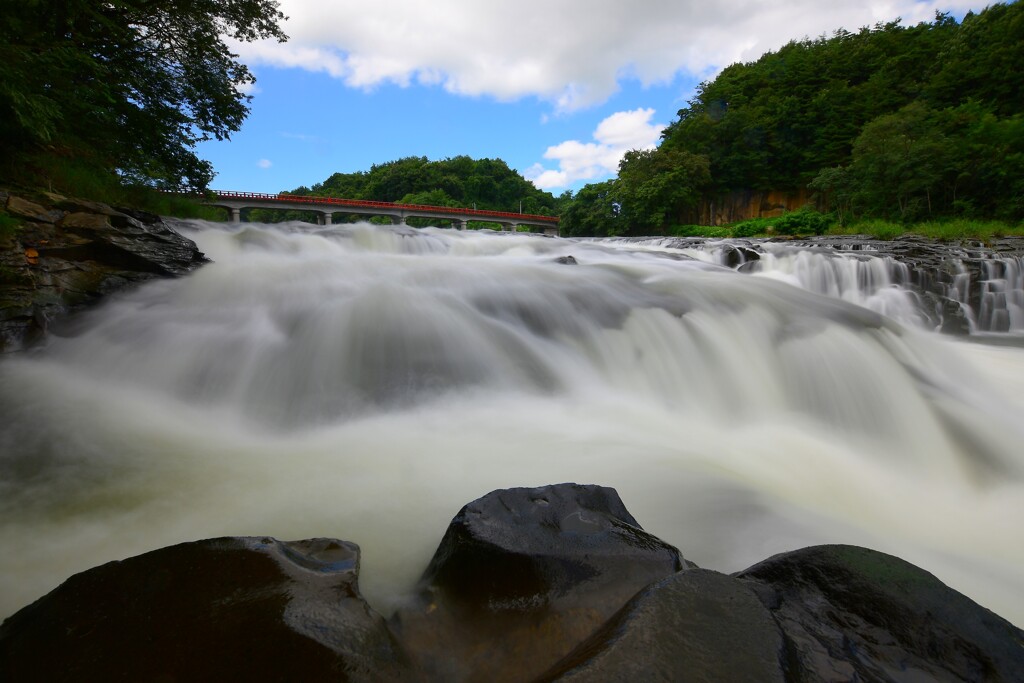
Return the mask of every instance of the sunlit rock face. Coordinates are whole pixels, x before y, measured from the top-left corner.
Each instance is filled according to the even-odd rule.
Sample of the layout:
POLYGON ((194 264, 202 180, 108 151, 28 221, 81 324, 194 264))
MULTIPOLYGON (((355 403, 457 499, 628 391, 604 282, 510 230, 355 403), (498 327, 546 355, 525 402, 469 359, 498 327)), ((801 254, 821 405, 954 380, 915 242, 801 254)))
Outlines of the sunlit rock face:
POLYGON ((413 597, 387 622, 366 603, 359 592, 359 548, 352 543, 331 539, 282 542, 269 538, 222 538, 177 545, 85 571, 0 624, 0 678, 13 681, 202 680, 504 681, 682 680, 691 681, 753 681, 904 680, 1021 681, 1024 670, 1024 632, 910 564, 892 556, 853 546, 817 546, 773 557, 733 576, 694 566, 667 544, 642 530, 612 488, 562 484, 495 491, 465 506, 451 522, 413 597))

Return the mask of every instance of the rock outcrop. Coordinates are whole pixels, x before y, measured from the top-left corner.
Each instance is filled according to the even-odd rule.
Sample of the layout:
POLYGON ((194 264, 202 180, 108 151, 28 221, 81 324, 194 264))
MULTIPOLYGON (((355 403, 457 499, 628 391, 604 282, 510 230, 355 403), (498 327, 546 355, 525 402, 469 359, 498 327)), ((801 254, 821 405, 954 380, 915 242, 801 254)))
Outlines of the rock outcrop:
POLYGON ((41 600, 14 615, 0 626, 0 681, 250 681, 379 680, 398 680, 399 671, 408 670, 382 619, 358 595, 359 548, 353 544, 328 538, 286 543, 269 538, 221 538, 181 544, 92 569, 76 575, 41 600))
POLYGON ((852 546, 820 546, 779 555, 731 576, 693 566, 670 546, 640 529, 611 488, 565 484, 540 488, 498 490, 464 507, 453 521, 420 583, 419 597, 386 621, 365 603, 358 592, 358 547, 343 541, 323 539, 284 543, 268 538, 226 538, 182 544, 85 571, 0 624, 0 681, 325 680, 384 681, 794 681, 977 681, 1014 683, 1024 681, 1024 632, 946 586, 925 571, 892 556, 852 546))
POLYGON ((194 243, 168 227, 155 215, 128 209, 116 209, 105 204, 44 193, 31 199, 0 191, 0 212, 5 229, 0 232, 0 352, 21 350, 38 341, 48 332, 60 333, 60 324, 67 316, 128 285, 154 278, 183 275, 206 261, 194 243))
MULTIPOLYGON (((1019 312, 1024 304, 1024 237, 1005 237, 986 244, 976 241, 942 242, 907 233, 892 240, 880 240, 861 235, 758 239, 751 238, 735 239, 723 242, 701 238, 679 238, 666 240, 666 245, 680 249, 720 250, 718 263, 741 272, 756 273, 762 269, 764 255, 769 250, 777 254, 789 250, 812 251, 838 258, 854 259, 866 263, 888 258, 888 281, 915 294, 919 304, 919 311, 932 328, 947 334, 997 333, 1019 328, 1019 312)), ((861 276, 867 282, 872 276, 869 272, 861 276)))
POLYGON ((675 548, 643 531, 612 488, 566 484, 547 488, 498 490, 464 507, 451 523, 420 583, 420 601, 396 613, 390 624, 428 680, 531 681, 609 619, 632 596, 647 585, 689 566, 675 548))

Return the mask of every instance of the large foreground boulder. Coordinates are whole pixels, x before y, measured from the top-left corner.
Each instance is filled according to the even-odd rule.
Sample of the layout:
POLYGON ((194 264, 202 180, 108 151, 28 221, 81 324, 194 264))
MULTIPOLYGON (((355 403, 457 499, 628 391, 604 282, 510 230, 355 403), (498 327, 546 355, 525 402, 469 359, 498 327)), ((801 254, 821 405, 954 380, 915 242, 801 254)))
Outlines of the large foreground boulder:
POLYGON ((721 573, 697 568, 675 574, 643 591, 588 640, 577 648, 542 677, 543 681, 686 681, 690 683, 781 683, 786 680, 785 661, 787 656, 782 632, 769 612, 743 583, 721 573))
POLYGON ((226 680, 479 681, 665 681, 749 683, 845 681, 891 683, 934 681, 1024 683, 1024 632, 946 586, 925 571, 889 555, 850 546, 818 546, 776 556, 732 576, 692 566, 671 547, 642 530, 611 488, 565 484, 496 491, 464 507, 452 522, 419 585, 418 597, 385 622, 358 595, 358 547, 328 538, 286 543, 267 538, 225 538, 182 544, 80 573, 0 625, 0 681, 222 681, 226 680))
POLYGON ((773 557, 735 575, 754 590, 780 626, 794 656, 794 667, 806 681, 850 680, 855 681, 921 681, 1024 682, 1024 632, 945 585, 933 575, 896 557, 859 547, 830 545, 812 547, 773 557))
POLYGON ((544 671, 596 630, 639 590, 688 566, 675 548, 642 530, 612 488, 565 484, 556 486, 498 490, 464 507, 451 523, 420 583, 420 601, 398 612, 390 624, 421 670, 434 680, 527 681, 544 671))
POLYGON ((285 543, 268 538, 223 538, 176 545, 79 573, 48 595, 14 615, 0 626, 0 681, 34 681, 252 681, 395 680, 402 659, 382 620, 360 597, 357 584, 359 551, 356 545, 328 538, 285 543))
POLYGON ((686 681, 690 683, 793 681, 800 683, 853 682, 892 683, 955 682, 1019 683, 1024 680, 1024 632, 945 585, 929 573, 898 558, 859 547, 832 545, 813 547, 779 555, 731 576, 700 569, 685 570, 644 589, 603 627, 542 676, 541 681, 686 681))

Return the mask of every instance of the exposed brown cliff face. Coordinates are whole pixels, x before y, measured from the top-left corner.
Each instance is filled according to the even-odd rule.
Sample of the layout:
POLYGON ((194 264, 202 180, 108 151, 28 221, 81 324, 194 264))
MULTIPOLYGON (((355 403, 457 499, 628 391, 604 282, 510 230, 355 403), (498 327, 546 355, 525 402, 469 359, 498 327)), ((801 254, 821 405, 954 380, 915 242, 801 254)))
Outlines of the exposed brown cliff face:
POLYGON ((194 243, 167 227, 158 216, 84 200, 73 199, 50 193, 27 198, 0 189, 0 353, 23 349, 37 342, 48 332, 59 332, 60 322, 67 314, 88 306, 102 297, 130 284, 158 277, 183 275, 207 260, 194 243))
POLYGON ((811 193, 805 188, 791 191, 771 190, 764 191, 740 190, 718 197, 704 197, 695 208, 682 217, 681 223, 696 225, 722 225, 752 218, 767 217, 776 217, 787 211, 795 211, 811 202, 811 193))

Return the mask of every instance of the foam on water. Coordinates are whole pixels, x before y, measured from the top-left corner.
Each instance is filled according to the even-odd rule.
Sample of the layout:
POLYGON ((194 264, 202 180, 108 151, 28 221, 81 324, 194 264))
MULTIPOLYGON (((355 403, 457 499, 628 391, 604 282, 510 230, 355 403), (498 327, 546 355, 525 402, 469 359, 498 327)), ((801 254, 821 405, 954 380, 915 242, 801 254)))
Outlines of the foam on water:
POLYGON ((218 535, 333 536, 357 542, 363 548, 362 588, 373 603, 385 612, 418 577, 459 506, 496 488, 574 481, 614 486, 639 522, 704 567, 735 572, 771 554, 814 543, 857 543, 905 557, 1009 619, 1024 623, 1024 552, 1023 351, 956 342, 902 323, 851 295, 824 296, 773 278, 752 277, 668 250, 636 250, 534 236, 355 226, 227 226, 193 222, 188 231, 215 261, 184 279, 153 282, 88 314, 78 335, 0 364, 0 544, 0 614, 10 613, 84 568, 177 542, 218 535), (555 261, 572 254, 578 266, 555 261))

